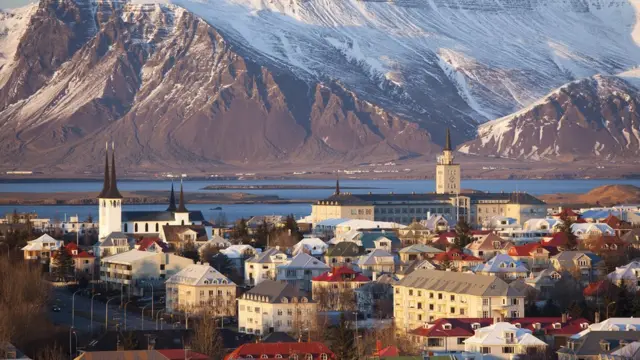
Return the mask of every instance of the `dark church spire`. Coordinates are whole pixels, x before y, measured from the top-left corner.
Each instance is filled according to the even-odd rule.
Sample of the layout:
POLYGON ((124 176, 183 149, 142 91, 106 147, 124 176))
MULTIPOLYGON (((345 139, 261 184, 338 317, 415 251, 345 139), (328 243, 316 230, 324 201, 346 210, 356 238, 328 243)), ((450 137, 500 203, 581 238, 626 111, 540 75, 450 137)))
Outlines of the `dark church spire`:
POLYGON ((449 132, 449 128, 447 128, 447 138, 445 139, 444 146, 444 151, 451 151, 451 135, 449 132))
POLYGON ((176 205, 174 187, 173 180, 172 180, 170 196, 169 201, 169 205, 167 209, 167 211, 174 212, 176 211, 176 205))
POLYGON ((451 146, 450 131, 448 127, 446 130, 446 135, 445 146, 443 150, 446 151, 450 151, 452 150, 451 146))
POLYGON ((335 191, 334 195, 340 195, 340 189, 339 178, 339 174, 336 179, 336 184, 335 191))
POLYGON ((181 179, 181 185, 179 199, 179 204, 178 209, 174 212, 184 213, 188 212, 188 211, 185 206, 184 195, 183 189, 182 178, 181 179))
POLYGON ((117 199, 121 199, 124 197, 120 193, 117 187, 117 182, 115 164, 115 151, 114 144, 112 141, 112 156, 111 173, 109 185, 109 189, 105 197, 106 198, 117 199))
POLYGON ((108 148, 108 143, 105 143, 105 151, 106 149, 105 158, 104 179, 103 186, 102 190, 98 196, 98 198, 105 198, 107 193, 108 193, 109 187, 109 169, 108 148))

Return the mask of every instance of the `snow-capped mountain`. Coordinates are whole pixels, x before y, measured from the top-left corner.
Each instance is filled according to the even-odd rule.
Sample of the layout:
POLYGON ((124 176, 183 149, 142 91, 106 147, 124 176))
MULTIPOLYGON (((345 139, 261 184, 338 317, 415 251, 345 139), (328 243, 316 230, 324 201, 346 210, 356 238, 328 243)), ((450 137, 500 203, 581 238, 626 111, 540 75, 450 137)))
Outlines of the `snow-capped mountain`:
POLYGON ((111 2, 96 3, 65 0, 43 0, 35 11, 15 53, 10 78, 4 88, 6 102, 0 116, 0 142, 4 166, 39 166, 55 164, 58 169, 75 171, 96 167, 105 140, 114 140, 118 143, 120 164, 141 169, 157 169, 162 166, 191 167, 200 165, 207 166, 221 162, 237 163, 267 161, 352 161, 356 159, 387 159, 431 153, 438 148, 431 143, 429 134, 415 124, 402 119, 369 102, 363 100, 337 82, 320 83, 300 80, 290 72, 277 69, 271 70, 237 54, 226 40, 208 24, 184 9, 173 5, 141 5, 111 2))
MULTIPOLYGON (((599 79, 634 68, 640 58, 640 0, 408 0, 386 1, 337 0, 168 0, 163 4, 142 4, 113 0, 42 0, 36 5, 0 13, 0 155, 8 166, 56 166, 61 170, 97 169, 103 140, 117 140, 124 165, 148 170, 166 166, 189 167, 225 163, 282 162, 346 162, 377 161, 432 154, 443 141, 445 128, 451 126, 454 144, 474 137, 479 123, 503 117, 531 105, 553 89, 577 79, 603 74, 599 79)), ((465 152, 510 156, 503 150, 470 143, 463 146, 465 152)), ((536 158, 534 150, 511 149, 515 157, 536 158)), ((579 122, 580 118, 569 114, 565 120, 579 122)), ((598 156, 610 156, 606 147, 598 156)))
POLYGON ((640 100, 640 72, 632 71, 616 76, 596 76, 572 82, 555 90, 538 102, 515 114, 485 123, 479 127, 477 139, 461 145, 458 150, 464 153, 497 156, 509 158, 538 160, 545 159, 560 159, 567 160, 596 158, 603 159, 626 158, 636 158, 640 153, 640 100))

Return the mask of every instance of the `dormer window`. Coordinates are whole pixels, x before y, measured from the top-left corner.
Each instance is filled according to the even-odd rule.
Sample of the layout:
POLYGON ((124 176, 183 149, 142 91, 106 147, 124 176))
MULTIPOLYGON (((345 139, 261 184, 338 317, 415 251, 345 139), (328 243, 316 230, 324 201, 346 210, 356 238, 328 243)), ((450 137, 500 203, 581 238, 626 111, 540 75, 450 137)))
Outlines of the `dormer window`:
POLYGON ((471 326, 472 329, 475 330, 479 329, 480 327, 480 323, 472 323, 471 326))
POLYGON ((589 324, 587 323, 581 323, 580 325, 581 329, 587 329, 589 324))
POLYGON ((504 263, 502 263, 498 266, 501 268, 506 268, 506 264, 504 263))
POLYGON ((442 324, 444 325, 442 326, 444 330, 451 330, 452 326, 452 325, 448 323, 444 323, 446 324, 442 324))
POLYGON ((541 326, 541 324, 539 323, 534 323, 534 329, 539 330, 540 330, 541 326))
POLYGON ((553 325, 553 329, 559 329, 561 328, 561 324, 559 323, 554 323, 553 325))
POLYGON ((521 324, 520 323, 516 323, 514 324, 516 328, 521 328, 521 324))
POLYGON ((603 352, 604 351, 610 351, 610 344, 609 342, 605 340, 601 340, 600 342, 600 346, 603 352))

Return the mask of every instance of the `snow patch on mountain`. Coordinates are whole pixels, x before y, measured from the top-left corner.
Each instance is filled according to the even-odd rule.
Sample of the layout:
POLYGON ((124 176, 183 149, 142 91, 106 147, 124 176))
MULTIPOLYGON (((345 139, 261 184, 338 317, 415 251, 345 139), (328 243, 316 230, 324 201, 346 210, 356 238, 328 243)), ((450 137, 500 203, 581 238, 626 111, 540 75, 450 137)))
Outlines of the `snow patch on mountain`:
POLYGON ((0 88, 3 87, 14 66, 14 59, 20 40, 27 29, 32 15, 37 11, 38 4, 31 4, 20 8, 4 10, 0 9, 0 88))

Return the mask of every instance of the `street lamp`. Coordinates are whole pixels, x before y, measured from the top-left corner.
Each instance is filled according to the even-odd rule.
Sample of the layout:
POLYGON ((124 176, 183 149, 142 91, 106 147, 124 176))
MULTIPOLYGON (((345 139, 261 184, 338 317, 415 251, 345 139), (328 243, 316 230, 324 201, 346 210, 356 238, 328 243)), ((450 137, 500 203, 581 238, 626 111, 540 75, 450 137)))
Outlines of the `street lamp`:
POLYGON ((617 303, 614 301, 610 303, 609 303, 606 308, 606 318, 609 319, 609 308, 612 304, 613 305, 617 303))
POLYGON ((141 313, 141 330, 144 330, 144 310, 146 307, 150 305, 151 304, 146 304, 148 305, 143 306, 141 313))
POLYGON ((132 302, 131 299, 124 304, 124 329, 126 332, 127 328, 127 313, 126 308, 128 304, 132 302))
POLYGON ((117 299, 117 296, 108 299, 105 305, 105 331, 109 330, 108 329, 108 306, 109 302, 115 299, 117 299))
POLYGON ((153 283, 146 281, 142 281, 140 282, 144 285, 149 285, 151 288, 151 292, 152 298, 151 305, 152 319, 153 321, 154 307, 154 288, 153 283))
POLYGON ((101 293, 95 293, 91 298, 91 314, 90 325, 90 329, 93 333, 93 305, 94 297, 97 296, 101 295, 101 293))
POLYGON ((80 290, 75 291, 72 296, 72 325, 70 326, 74 327, 75 325, 75 296, 78 292, 82 291, 82 289, 78 289, 80 290))
MULTIPOLYGON (((156 330, 158 330, 158 323, 159 323, 161 327, 162 326, 162 322, 159 322, 160 319, 160 313, 164 312, 166 310, 162 309, 158 311, 156 317, 156 330)), ((160 330, 162 330, 161 328, 160 330)))
POLYGON ((71 326, 69 330, 69 352, 70 360, 72 360, 74 352, 72 350, 72 339, 71 335, 73 334, 75 337, 76 343, 76 350, 78 341, 77 338, 77 334, 75 331, 73 326, 71 326))

